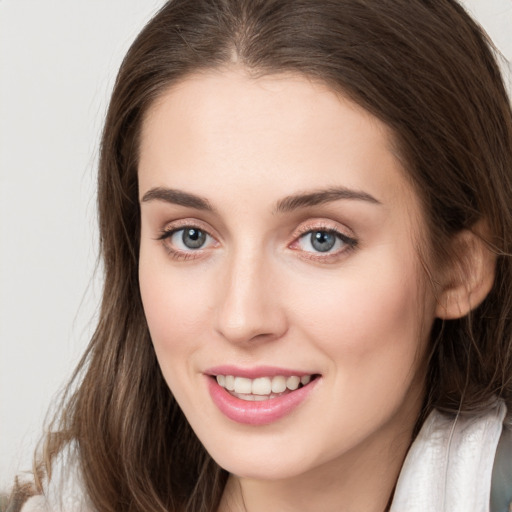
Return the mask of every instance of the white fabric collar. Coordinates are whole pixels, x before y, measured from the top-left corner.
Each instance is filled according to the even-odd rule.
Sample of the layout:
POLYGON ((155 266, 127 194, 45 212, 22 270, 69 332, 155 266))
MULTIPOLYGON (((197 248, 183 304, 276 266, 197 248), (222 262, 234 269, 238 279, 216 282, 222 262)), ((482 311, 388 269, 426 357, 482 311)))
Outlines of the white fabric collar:
POLYGON ((437 411, 433 411, 426 421, 409 451, 400 474, 390 512, 489 512, 491 480, 496 450, 500 437, 507 406, 499 402, 484 414, 476 418, 472 416, 451 418, 437 411))

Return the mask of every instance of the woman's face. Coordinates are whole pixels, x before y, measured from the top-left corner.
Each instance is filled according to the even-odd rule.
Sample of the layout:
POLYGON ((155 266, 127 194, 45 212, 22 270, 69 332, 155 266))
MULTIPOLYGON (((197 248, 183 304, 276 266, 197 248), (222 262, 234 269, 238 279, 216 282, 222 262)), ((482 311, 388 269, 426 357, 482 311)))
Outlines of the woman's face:
POLYGON ((407 446, 422 402, 424 382, 424 356, 435 307, 433 292, 425 285, 416 247, 424 228, 419 203, 392 149, 390 133, 381 122, 349 100, 322 85, 291 74, 252 79, 241 70, 199 73, 170 88, 150 109, 143 125, 140 152, 139 178, 142 224, 140 254, 140 285, 145 313, 159 364, 168 385, 201 442, 220 465, 234 474, 256 478, 287 478, 319 468, 340 468, 351 458, 371 457, 407 446))

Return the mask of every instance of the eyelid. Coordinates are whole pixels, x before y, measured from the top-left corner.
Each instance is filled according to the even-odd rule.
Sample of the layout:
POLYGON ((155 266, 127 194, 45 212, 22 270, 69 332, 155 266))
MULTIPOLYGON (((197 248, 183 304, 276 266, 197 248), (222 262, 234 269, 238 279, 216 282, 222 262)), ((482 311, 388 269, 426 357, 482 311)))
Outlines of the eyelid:
POLYGON ((294 232, 292 236, 292 242, 288 245, 291 249, 301 253, 302 258, 323 262, 327 262, 330 260, 337 259, 348 252, 354 250, 357 246, 359 242, 355 234, 348 227, 343 227, 337 222, 324 219, 311 219, 299 226, 294 232), (338 251, 325 253, 310 251, 304 251, 294 246, 298 245, 300 239, 304 236, 315 231, 323 231, 335 234, 347 245, 338 251))
POLYGON ((338 233, 344 237, 344 238, 356 240, 357 238, 351 229, 348 228, 335 221, 331 221, 318 218, 320 219, 311 219, 301 224, 293 233, 292 237, 294 240, 307 233, 314 231, 325 231, 338 233))
POLYGON ((212 246, 211 241, 213 241, 213 246, 214 248, 219 245, 218 238, 215 234, 211 234, 213 230, 210 226, 199 220, 194 218, 187 218, 185 219, 180 219, 175 221, 169 222, 161 229, 159 234, 156 238, 156 240, 160 241, 172 258, 178 260, 185 260, 194 259, 202 256, 212 246), (185 250, 174 247, 170 244, 170 240, 174 234, 187 228, 197 229, 204 232, 209 238, 211 240, 208 246, 193 249, 185 250))
POLYGON ((167 231, 176 230, 180 228, 187 227, 196 227, 205 231, 209 233, 213 231, 211 226, 207 223, 196 218, 192 217, 188 217, 170 221, 165 223, 161 231, 167 231))
POLYGON ((159 231, 160 235, 156 239, 162 239, 177 231, 188 227, 191 228, 195 228, 199 229, 207 234, 216 240, 219 240, 219 236, 215 230, 208 224, 196 218, 191 217, 189 218, 185 218, 165 223, 165 224, 159 231))

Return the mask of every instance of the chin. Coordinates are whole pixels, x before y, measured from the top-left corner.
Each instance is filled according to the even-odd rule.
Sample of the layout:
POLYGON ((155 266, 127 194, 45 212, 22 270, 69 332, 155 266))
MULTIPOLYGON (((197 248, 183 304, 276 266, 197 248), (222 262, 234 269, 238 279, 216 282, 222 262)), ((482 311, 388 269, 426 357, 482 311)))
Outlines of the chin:
POLYGON ((235 475, 240 478, 255 480, 263 480, 276 481, 290 479, 299 476, 307 471, 307 467, 301 462, 293 460, 286 460, 281 457, 270 460, 266 457, 261 460, 248 460, 244 459, 216 461, 220 466, 231 474, 235 475))
POLYGON ((270 435, 250 435, 244 438, 239 438, 233 434, 227 441, 219 444, 218 439, 200 439, 207 451, 217 464, 228 472, 241 478, 257 480, 284 480, 294 478, 308 472, 317 467, 321 466, 332 458, 333 453, 323 453, 320 447, 312 445, 305 449, 308 443, 298 439, 294 441, 293 436, 283 436, 274 431, 266 433, 270 435))

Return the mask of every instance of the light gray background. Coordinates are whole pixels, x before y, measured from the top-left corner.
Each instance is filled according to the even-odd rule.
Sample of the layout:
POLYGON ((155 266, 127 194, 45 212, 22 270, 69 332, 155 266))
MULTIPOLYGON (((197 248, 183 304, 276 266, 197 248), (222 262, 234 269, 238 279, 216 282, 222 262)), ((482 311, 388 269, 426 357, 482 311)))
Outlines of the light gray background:
MULTIPOLYGON (((95 171, 99 136, 109 95, 117 69, 127 48, 144 23, 162 4, 164 0, 0 0, 0 490, 9 488, 14 473, 30 468, 33 449, 41 436, 44 417, 52 399, 70 375, 93 330, 101 287, 101 272, 94 274, 96 259, 95 171)), ((512 59, 512 0, 465 0, 466 4, 488 31, 508 59, 512 59)))

